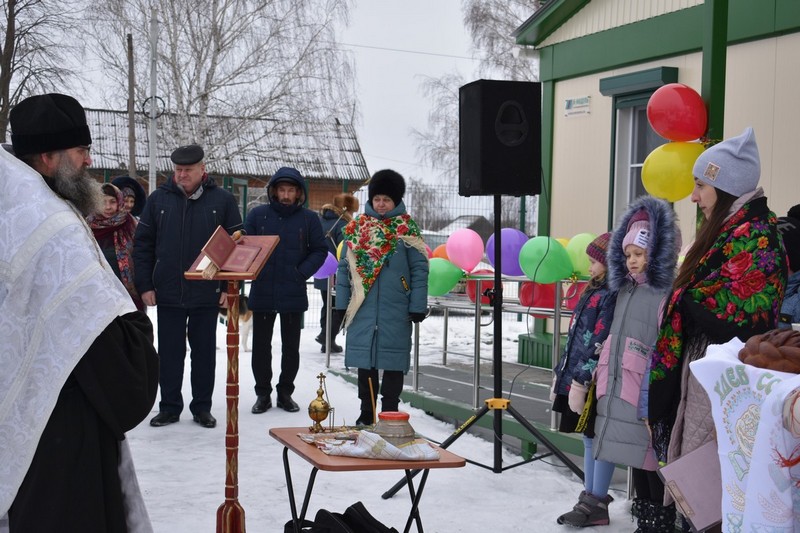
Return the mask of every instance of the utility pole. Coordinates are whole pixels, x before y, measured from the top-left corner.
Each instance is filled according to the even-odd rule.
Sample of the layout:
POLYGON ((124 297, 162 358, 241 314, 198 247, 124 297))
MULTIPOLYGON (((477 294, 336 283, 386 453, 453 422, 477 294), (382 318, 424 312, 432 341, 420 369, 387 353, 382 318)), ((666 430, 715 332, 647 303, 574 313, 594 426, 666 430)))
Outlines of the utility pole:
POLYGON ((156 76, 157 68, 157 37, 158 29, 157 14, 155 8, 153 8, 150 24, 151 69, 150 70, 150 104, 149 109, 150 113, 149 134, 149 188, 148 193, 152 194, 156 188, 156 132, 157 102, 156 98, 157 82, 156 76))
POLYGON ((128 172, 131 177, 136 179, 136 158, 135 149, 136 145, 135 132, 134 97, 135 77, 134 78, 133 55, 132 34, 128 33, 127 38, 128 79, 128 141, 129 151, 128 172))

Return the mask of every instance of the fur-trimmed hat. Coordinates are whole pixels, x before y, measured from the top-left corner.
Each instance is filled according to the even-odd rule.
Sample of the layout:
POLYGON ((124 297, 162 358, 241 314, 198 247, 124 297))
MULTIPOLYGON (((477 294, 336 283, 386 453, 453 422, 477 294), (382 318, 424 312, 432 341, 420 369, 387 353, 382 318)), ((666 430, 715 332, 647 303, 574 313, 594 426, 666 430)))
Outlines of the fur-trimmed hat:
POLYGON ((397 206, 401 202, 405 193, 405 182, 403 177, 398 173, 389 169, 377 171, 368 182, 368 197, 371 204, 373 197, 379 194, 389 196, 397 206))
POLYGON ((739 197, 756 189, 760 178, 760 159, 754 133, 752 127, 748 127, 739 135, 723 141, 709 148, 700 154, 693 167, 693 174, 696 179, 734 196, 739 197))
POLYGON ((788 260, 790 269, 794 272, 800 271, 800 220, 790 217, 778 217, 778 229, 782 237, 788 260))
POLYGON ((128 176, 119 176, 112 179, 111 183, 120 189, 124 197, 133 195, 134 199, 134 205, 131 211, 131 215, 138 217, 143 211, 147 197, 143 187, 135 178, 128 176))
POLYGON ((10 110, 9 119, 11 130, 11 139, 14 153, 19 156, 62 150, 79 146, 89 146, 92 142, 84 109, 76 99, 65 94, 52 93, 48 94, 32 96, 21 101, 10 110))
POLYGON ((604 265, 607 265, 606 253, 611 235, 610 231, 598 236, 591 242, 587 245, 586 252, 587 255, 596 261, 604 265))
POLYGON ((350 213, 354 213, 359 210, 360 204, 359 199, 349 193, 341 193, 333 196, 333 205, 340 209, 344 210, 350 213))

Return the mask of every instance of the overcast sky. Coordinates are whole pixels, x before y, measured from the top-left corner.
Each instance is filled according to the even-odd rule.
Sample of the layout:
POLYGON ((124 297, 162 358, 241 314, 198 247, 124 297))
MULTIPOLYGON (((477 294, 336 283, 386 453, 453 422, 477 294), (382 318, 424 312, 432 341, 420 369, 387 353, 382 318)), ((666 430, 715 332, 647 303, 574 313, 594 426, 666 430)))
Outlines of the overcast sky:
POLYGON ((393 168, 407 177, 417 177, 432 181, 433 171, 419 164, 411 134, 412 127, 422 131, 426 128, 429 105, 421 91, 422 76, 438 77, 446 73, 459 71, 470 81, 478 61, 471 59, 469 36, 463 25, 460 0, 359 0, 351 12, 351 24, 340 36, 340 42, 354 55, 358 77, 356 88, 361 107, 361 120, 356 125, 357 135, 370 172, 374 172, 383 168, 393 168))

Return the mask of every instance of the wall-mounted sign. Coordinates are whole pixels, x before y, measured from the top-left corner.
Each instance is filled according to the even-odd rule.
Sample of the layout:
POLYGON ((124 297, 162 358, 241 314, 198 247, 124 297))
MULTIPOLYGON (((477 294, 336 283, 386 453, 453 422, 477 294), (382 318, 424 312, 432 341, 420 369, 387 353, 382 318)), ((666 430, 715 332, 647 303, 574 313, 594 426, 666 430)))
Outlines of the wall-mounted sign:
POLYGON ((564 106, 564 116, 573 116, 590 114, 590 104, 591 96, 582 96, 584 97, 569 98, 565 99, 564 106))

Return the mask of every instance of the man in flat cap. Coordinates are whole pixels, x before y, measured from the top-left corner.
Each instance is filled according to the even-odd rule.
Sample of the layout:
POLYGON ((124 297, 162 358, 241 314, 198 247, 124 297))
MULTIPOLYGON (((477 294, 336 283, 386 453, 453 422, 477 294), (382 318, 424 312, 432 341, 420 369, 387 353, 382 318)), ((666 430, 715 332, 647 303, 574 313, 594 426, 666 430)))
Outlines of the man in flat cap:
POLYGON ((159 379, 161 395, 158 414, 149 421, 152 426, 159 427, 178 422, 184 405, 181 394, 187 338, 190 346, 192 398, 189 408, 195 422, 206 428, 216 427, 216 420, 211 413, 216 357, 216 329, 218 308, 225 300, 225 288, 220 281, 186 280, 184 275, 218 226, 222 226, 230 233, 243 227, 239 206, 231 193, 217 186, 212 178, 207 175, 202 147, 194 144, 176 148, 171 155, 175 174, 148 197, 139 221, 134 239, 135 285, 146 306, 157 306, 158 336, 158 350, 161 362, 159 379))
POLYGON ((153 343, 152 325, 145 314, 137 311, 132 300, 102 254, 83 217, 98 209, 99 185, 87 174, 91 137, 82 106, 73 98, 62 93, 31 96, 13 107, 9 115, 14 156, 0 149, 0 266, 0 314, 3 348, 0 352, 0 476, 0 523, 7 512, 9 531, 123 532, 151 527, 132 469, 120 466, 133 464, 124 434, 148 416, 157 393, 158 359, 153 343))

